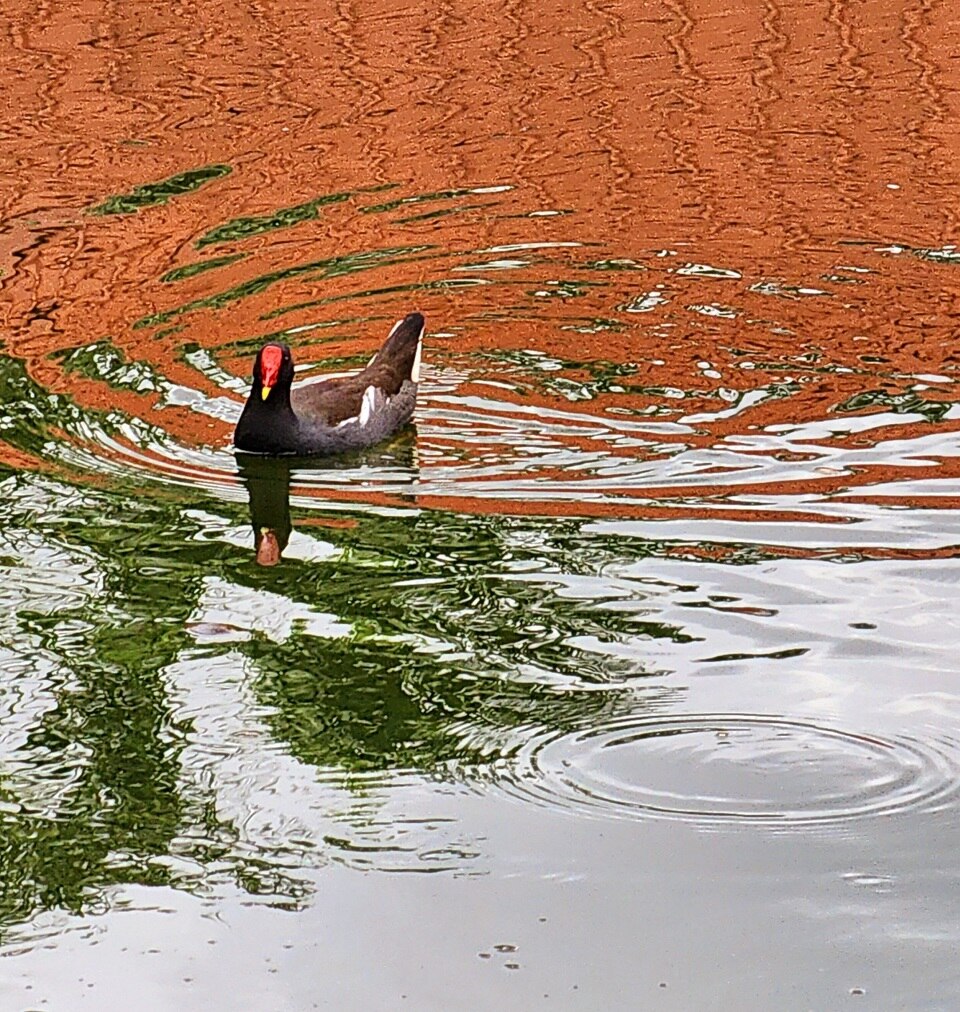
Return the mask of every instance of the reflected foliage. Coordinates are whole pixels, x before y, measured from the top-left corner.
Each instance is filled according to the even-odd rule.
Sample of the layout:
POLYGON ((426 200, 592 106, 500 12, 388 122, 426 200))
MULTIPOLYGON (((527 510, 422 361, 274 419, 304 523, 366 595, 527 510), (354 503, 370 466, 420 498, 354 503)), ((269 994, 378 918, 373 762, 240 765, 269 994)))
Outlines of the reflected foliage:
POLYGON ((184 265, 166 272, 158 279, 163 283, 173 283, 191 278, 215 269, 233 264, 245 258, 248 254, 242 253, 217 257, 184 265))
POLYGON ((299 205, 279 209, 269 214, 236 218, 205 233, 196 243, 196 248, 201 250, 204 246, 241 240, 256 235, 288 227, 317 218, 321 207, 345 201, 352 195, 348 192, 327 195, 299 205))
POLYGON ((279 282, 302 277, 319 280, 382 265, 429 248, 423 245, 408 247, 395 247, 374 251, 366 251, 313 261, 265 273, 218 293, 193 300, 175 308, 147 315, 133 323, 133 330, 164 324, 185 314, 204 309, 219 309, 244 298, 261 293, 279 282))
MULTIPOLYGON (((182 580, 167 580, 171 559, 153 542, 144 523, 152 513, 155 523, 168 511, 133 511, 120 499, 63 496, 63 507, 56 507, 56 487, 37 485, 12 512, 7 494, 4 511, 24 542, 69 549, 89 567, 84 576, 99 579, 99 587, 74 606, 43 614, 24 607, 16 616, 19 642, 36 644, 53 669, 44 690, 53 703, 27 729, 24 744, 12 758, 30 772, 24 797, 0 774, 5 800, 0 847, 0 918, 7 923, 30 914, 37 906, 80 910, 107 884, 132 880, 153 883, 167 878, 147 858, 166 852, 180 825, 182 803, 178 755, 187 729, 173 714, 162 672, 184 646, 183 624, 192 606, 182 580), (31 494, 44 506, 42 514, 29 509, 31 494)), ((7 479, 4 492, 23 491, 25 479, 7 479)), ((175 517, 165 516, 174 537, 187 534, 175 517)), ((33 579, 44 580, 42 567, 33 579)))
MULTIPOLYGON (((56 460, 63 466, 70 466, 76 445, 82 445, 93 437, 113 436, 121 427, 144 443, 162 441, 169 438, 163 430, 117 411, 94 411, 81 409, 70 397, 49 392, 30 378, 22 360, 0 354, 0 401, 3 405, 3 416, 0 420, 0 441, 38 459, 56 460), (63 441, 64 433, 72 439, 71 444, 63 441)), ((115 386, 138 390, 152 390, 167 382, 147 365, 129 362, 107 337, 98 342, 58 353, 66 368, 115 386)))
POLYGON ((214 164, 180 173, 161 181, 137 186, 128 193, 116 195, 89 209, 88 213, 100 216, 120 214, 131 214, 147 207, 165 204, 174 197, 190 193, 207 183, 230 173, 232 169, 230 165, 214 164))
POLYGON ((360 209, 365 213, 383 213, 422 203, 457 199, 477 193, 477 190, 468 188, 455 188, 406 197, 367 206, 360 209))
POLYGON ((128 361, 122 351, 107 337, 100 341, 55 353, 51 357, 61 362, 65 371, 78 373, 88 379, 105 381, 111 387, 142 392, 157 391, 167 383, 152 367, 145 363, 128 361))
POLYGON ((886 390, 872 390, 859 393, 836 406, 834 410, 840 412, 850 412, 861 414, 872 409, 877 409, 891 412, 895 414, 916 414, 931 422, 941 422, 953 405, 950 401, 929 399, 923 397, 915 391, 907 391, 896 393, 886 390))
MULTIPOLYGON (((67 487, 47 478, 11 474, 0 486, 10 543, 36 545, 38 551, 8 560, 32 581, 56 583, 45 561, 53 551, 71 559, 82 593, 42 612, 26 602, 14 610, 2 647, 45 662, 24 692, 45 700, 37 712, 11 697, 6 722, 22 735, 0 772, 0 924, 11 926, 41 908, 87 909, 111 883, 167 883, 190 888, 227 867, 240 886, 294 902, 301 885, 288 877, 266 845, 254 855, 236 844, 237 829, 217 814, 216 795, 200 771, 183 769, 185 749, 198 743, 192 722, 181 714, 174 672, 180 658, 197 652, 189 627, 204 615, 204 589, 213 577, 241 602, 262 593, 335 618, 346 634, 316 635, 297 625, 279 639, 247 620, 248 639, 200 646, 209 663, 238 654, 246 660, 259 715, 277 745, 349 786, 354 778, 409 769, 444 777, 512 755, 529 726, 570 729, 629 704, 619 693, 562 691, 574 685, 622 685, 657 668, 637 659, 620 663, 570 642, 679 639, 685 634, 634 612, 603 609, 588 582, 625 547, 579 536, 580 521, 544 522, 446 513, 334 514, 330 526, 306 526, 297 536, 327 542, 333 549, 326 561, 291 559, 265 570, 249 551, 212 538, 201 516, 229 525, 244 522, 243 507, 190 497, 190 503, 67 487), (174 873, 173 854, 199 864, 199 874, 174 873)), ((288 502, 289 472, 273 460, 274 474, 246 472, 254 526, 273 529, 282 543, 297 529, 288 502)), ((410 442, 391 449, 394 468, 413 456, 410 442)), ((358 466, 357 461, 333 461, 331 467, 358 466)))

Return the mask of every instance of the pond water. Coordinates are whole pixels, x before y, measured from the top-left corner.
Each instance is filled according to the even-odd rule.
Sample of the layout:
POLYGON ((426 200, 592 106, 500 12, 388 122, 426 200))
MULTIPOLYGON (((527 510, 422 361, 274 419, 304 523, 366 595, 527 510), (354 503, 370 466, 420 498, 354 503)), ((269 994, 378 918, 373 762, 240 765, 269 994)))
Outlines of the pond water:
POLYGON ((957 343, 960 17, 937 0, 801 0, 455 4, 66 3, 20 9, 3 31, 0 191, 0 598, 0 1002, 4 1009, 398 1009, 714 1009, 956 1008, 960 997, 960 612, 960 408, 957 343), (425 373, 415 424, 386 446, 331 461, 237 460, 230 441, 256 350, 268 334, 291 343, 302 375, 359 367, 401 314, 426 314, 425 373))

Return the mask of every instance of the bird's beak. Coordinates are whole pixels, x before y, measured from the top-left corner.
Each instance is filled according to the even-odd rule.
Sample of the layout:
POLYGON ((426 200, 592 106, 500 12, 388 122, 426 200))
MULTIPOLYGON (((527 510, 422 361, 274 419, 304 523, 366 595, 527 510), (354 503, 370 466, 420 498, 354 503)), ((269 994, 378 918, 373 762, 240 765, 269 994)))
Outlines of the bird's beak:
POLYGON ((272 386, 263 385, 261 391, 261 396, 263 401, 266 401, 272 389, 272 386))

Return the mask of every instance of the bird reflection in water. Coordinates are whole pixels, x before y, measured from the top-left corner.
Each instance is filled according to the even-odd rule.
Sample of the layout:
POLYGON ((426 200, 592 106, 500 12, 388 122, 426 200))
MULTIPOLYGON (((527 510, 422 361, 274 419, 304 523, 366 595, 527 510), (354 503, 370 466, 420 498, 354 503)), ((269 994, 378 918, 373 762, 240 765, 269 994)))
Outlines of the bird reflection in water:
POLYGON ((329 458, 273 457, 237 452, 236 457, 239 475, 248 492, 256 564, 264 566, 277 566, 288 546, 293 529, 290 506, 290 492, 293 477, 307 490, 314 485, 312 498, 320 505, 325 493, 335 501, 338 489, 375 489, 380 499, 385 492, 399 504, 415 502, 419 471, 416 453, 416 428, 411 424, 389 443, 367 450, 329 458))
POLYGON ((248 491, 251 521, 254 533, 255 560, 258 564, 266 566, 277 565, 289 541, 292 528, 289 499, 291 472, 291 460, 287 458, 271 458, 242 453, 237 453, 236 457, 240 476, 248 491))

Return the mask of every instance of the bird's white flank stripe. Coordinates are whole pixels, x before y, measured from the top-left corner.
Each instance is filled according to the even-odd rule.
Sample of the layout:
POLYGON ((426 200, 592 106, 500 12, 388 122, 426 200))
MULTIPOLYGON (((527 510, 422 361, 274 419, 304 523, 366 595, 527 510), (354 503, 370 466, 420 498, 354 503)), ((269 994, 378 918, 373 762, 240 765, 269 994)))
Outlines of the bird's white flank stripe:
POLYGON ((373 414, 376 400, 376 388, 371 385, 364 392, 359 417, 359 422, 360 426, 366 425, 370 420, 373 414))
POLYGON ((419 382, 420 376, 422 341, 424 331, 422 327, 418 339, 416 352, 410 376, 411 381, 415 383, 419 382))

